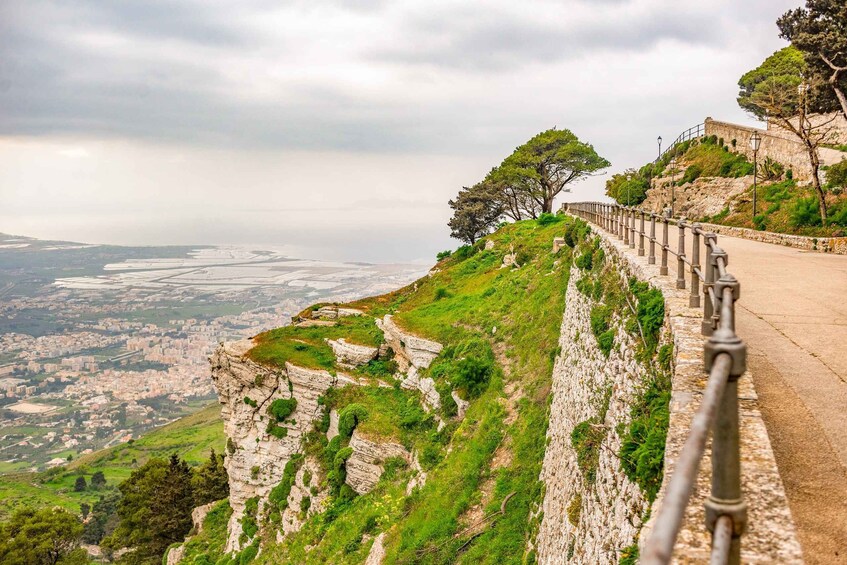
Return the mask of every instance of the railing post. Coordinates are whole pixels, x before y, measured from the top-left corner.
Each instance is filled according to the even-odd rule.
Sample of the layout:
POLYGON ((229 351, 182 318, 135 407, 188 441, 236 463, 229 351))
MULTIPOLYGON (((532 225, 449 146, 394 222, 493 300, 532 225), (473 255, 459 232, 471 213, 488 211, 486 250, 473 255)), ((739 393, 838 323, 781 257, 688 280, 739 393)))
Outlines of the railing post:
POLYGON ((636 230, 636 213, 634 208, 630 208, 629 218, 630 224, 630 235, 629 248, 635 248, 636 230))
POLYGON ((655 250, 655 241, 656 229, 655 214, 651 212, 650 215, 650 230, 649 247, 648 264, 653 265, 656 263, 655 250))
POLYGON ((713 320, 712 318, 714 313, 712 299, 710 295, 710 290, 714 288, 715 275, 715 267, 712 255, 712 248, 716 243, 717 238, 716 234, 708 233, 704 235, 704 243, 706 252, 705 261, 705 272, 703 290, 704 303, 703 308, 702 335, 711 336, 714 330, 713 320))
POLYGON ((629 245, 629 215, 627 210, 622 209, 623 219, 624 224, 623 229, 623 241, 625 245, 629 245))
POLYGON ((727 355, 732 359, 723 395, 718 406, 712 431, 712 475, 711 494, 705 504, 706 528, 714 534, 718 519, 724 516, 730 517, 732 524, 732 534, 727 563, 736 565, 740 563, 740 538, 746 529, 747 521, 747 506, 742 497, 740 461, 740 442, 738 400, 738 379, 746 370, 746 346, 735 333, 735 302, 740 296, 740 287, 736 279, 730 274, 724 274, 715 283, 716 293, 721 296, 722 312, 719 326, 705 345, 704 365, 707 372, 711 371, 718 355, 727 355))
POLYGON ((677 255, 677 276, 676 287, 679 289, 685 289, 685 260, 684 262, 685 254, 685 229, 687 225, 684 220, 680 219, 677 225, 679 240, 677 255))
POLYGON ((645 254, 644 240, 645 232, 645 219, 643 210, 639 210, 638 213, 640 217, 639 220, 639 239, 638 256, 644 256, 645 254))
POLYGON ((700 308, 700 303, 699 284, 700 280, 697 271, 700 267, 699 261, 700 259, 700 238, 701 228, 700 224, 696 223, 692 225, 693 242, 692 243, 691 270, 691 285, 689 302, 689 306, 695 308, 700 308))
POLYGON ((663 228, 663 236, 661 258, 660 275, 668 275, 668 237, 669 233, 668 222, 668 218, 664 215, 662 216, 663 228))

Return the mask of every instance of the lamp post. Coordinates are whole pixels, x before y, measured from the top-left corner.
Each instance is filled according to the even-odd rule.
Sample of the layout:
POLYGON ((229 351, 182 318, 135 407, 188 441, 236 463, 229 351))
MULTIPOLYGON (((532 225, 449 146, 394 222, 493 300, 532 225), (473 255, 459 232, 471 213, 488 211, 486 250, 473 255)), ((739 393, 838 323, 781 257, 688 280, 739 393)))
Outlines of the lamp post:
POLYGON ((669 163, 671 170, 671 217, 673 217, 675 212, 675 183, 676 165, 676 161, 675 157, 672 157, 669 163))
POLYGON ((657 162, 661 157, 661 153, 662 137, 660 136, 659 135, 657 139, 658 145, 658 153, 657 162))
POLYGON ((750 138, 750 146, 754 154, 754 176, 753 199, 753 217, 754 223, 757 213, 757 155, 761 142, 762 138, 757 131, 754 131, 750 138))

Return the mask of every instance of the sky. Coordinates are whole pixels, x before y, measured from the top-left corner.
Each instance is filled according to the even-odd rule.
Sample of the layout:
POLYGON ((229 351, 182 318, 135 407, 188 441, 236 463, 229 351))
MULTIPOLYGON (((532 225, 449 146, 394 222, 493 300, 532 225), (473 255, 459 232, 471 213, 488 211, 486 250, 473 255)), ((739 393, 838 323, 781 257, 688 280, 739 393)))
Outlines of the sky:
POLYGON ((532 135, 551 127, 568 128, 613 164, 606 174, 575 185, 567 200, 602 199, 605 177, 655 159, 659 134, 667 141, 706 118, 752 124, 735 102, 738 78, 786 43, 778 38, 774 20, 801 0, 632 0, 486 1, 282 0, 69 1, 1 0, 0 5, 0 232, 73 241, 138 245, 185 244, 235 244, 275 246, 300 257, 388 262, 431 261, 436 251, 459 245, 448 237, 449 201, 462 187, 472 185, 532 135))

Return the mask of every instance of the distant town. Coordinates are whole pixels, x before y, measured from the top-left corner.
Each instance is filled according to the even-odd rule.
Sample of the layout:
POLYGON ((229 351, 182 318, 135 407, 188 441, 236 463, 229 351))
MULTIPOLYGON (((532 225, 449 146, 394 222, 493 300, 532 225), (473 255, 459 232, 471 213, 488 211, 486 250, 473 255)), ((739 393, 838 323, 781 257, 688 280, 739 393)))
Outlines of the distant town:
POLYGON ((220 341, 246 338, 287 323, 304 305, 323 300, 346 300, 399 287, 422 275, 427 269, 413 265, 374 265, 295 260, 270 251, 239 248, 118 248, 41 241, 0 235, 0 473, 44 470, 94 450, 132 440, 145 431, 167 423, 214 401, 207 358, 220 341))

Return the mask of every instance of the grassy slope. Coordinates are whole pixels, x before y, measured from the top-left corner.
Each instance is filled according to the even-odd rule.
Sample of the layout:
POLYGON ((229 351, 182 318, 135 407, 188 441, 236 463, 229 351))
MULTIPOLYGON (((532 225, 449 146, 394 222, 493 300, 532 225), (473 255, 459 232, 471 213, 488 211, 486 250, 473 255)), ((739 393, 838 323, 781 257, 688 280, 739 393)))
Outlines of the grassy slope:
POLYGON ((199 463, 208 458, 210 448, 223 452, 225 440, 219 405, 215 404, 149 433, 130 444, 124 444, 82 456, 58 472, 13 474, 0 477, 0 519, 7 517, 19 506, 28 505, 36 507, 58 505, 77 513, 81 502, 94 503, 103 492, 92 489, 79 493, 72 491, 77 476, 83 474, 88 482, 95 471, 103 471, 107 481, 107 488, 115 486, 130 475, 134 467, 132 461, 140 465, 152 457, 167 457, 174 453, 191 463, 199 463))
MULTIPOLYGON (((531 557, 526 554, 527 543, 536 531, 540 517, 534 515, 543 490, 538 478, 544 451, 552 362, 555 357, 572 250, 568 247, 552 255, 552 238, 564 233, 568 220, 547 227, 530 220, 506 226, 487 238, 495 242, 494 250, 481 250, 468 258, 453 257, 441 262, 436 273, 394 293, 359 301, 350 305, 368 313, 357 321, 373 325, 373 318, 392 312, 398 323, 410 331, 446 344, 444 359, 451 347, 474 340, 485 342, 499 364, 486 389, 471 404, 465 418, 436 433, 425 421, 407 429, 400 421, 417 394, 372 386, 330 396, 336 409, 355 401, 378 415, 359 424, 361 433, 395 438, 412 447, 429 449, 427 485, 406 497, 405 486, 411 471, 403 468, 389 474, 373 492, 336 506, 329 512, 311 517, 301 531, 278 544, 270 542, 257 561, 265 563, 361 563, 369 551, 371 537, 386 531, 386 563, 436 563, 447 562, 520 563, 531 557), (494 517, 475 533, 466 530, 471 519, 497 511, 510 493, 505 515, 494 517), (501 269, 502 258, 513 248, 522 267, 501 269)), ((274 365, 290 359, 333 370, 332 360, 321 361, 322 338, 347 335, 336 328, 278 329, 259 337, 262 344, 249 354, 252 358, 274 365)), ((367 339, 354 332, 353 341, 376 343, 367 339)), ((438 383, 445 377, 432 373, 438 383)), ((351 328, 361 333, 365 325, 351 328)))

